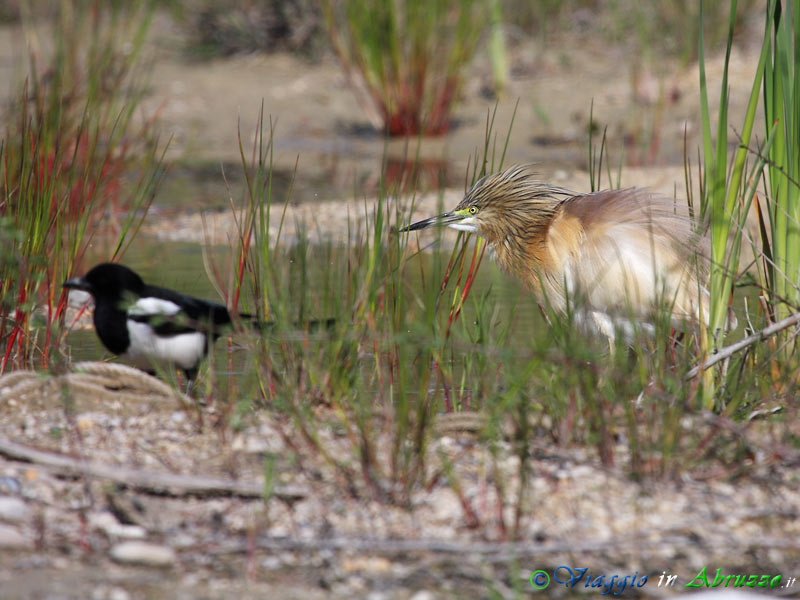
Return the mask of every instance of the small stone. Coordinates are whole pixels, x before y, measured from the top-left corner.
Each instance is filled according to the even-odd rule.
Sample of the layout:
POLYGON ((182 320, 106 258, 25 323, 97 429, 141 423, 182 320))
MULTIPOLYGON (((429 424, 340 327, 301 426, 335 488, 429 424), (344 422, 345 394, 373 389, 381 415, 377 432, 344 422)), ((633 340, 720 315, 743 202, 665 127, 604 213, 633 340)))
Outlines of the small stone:
POLYGON ((252 436, 248 436, 245 445, 245 452, 251 454, 262 454, 268 452, 270 449, 270 445, 266 439, 252 436))
POLYGON ((433 593, 427 590, 419 590, 411 596, 410 600, 435 600, 435 597, 433 593))
POLYGON ((388 572, 391 568, 391 562, 381 556, 356 556, 354 557, 344 557, 341 562, 342 569, 347 573, 384 574, 388 572))
POLYGON ((91 596, 92 600, 130 600, 130 595, 124 588, 118 587, 100 586, 94 589, 91 596))
POLYGON ((176 559, 175 554, 170 547, 144 542, 134 541, 119 543, 110 549, 110 557, 115 561, 122 564, 131 564, 156 567, 169 567, 173 565, 176 559))
POLYGON ((143 527, 136 525, 128 525, 120 523, 110 512, 101 512, 90 515, 89 520, 91 526, 102 531, 110 537, 114 537, 126 539, 143 539, 146 535, 146 531, 143 527))
POLYGON ((452 523, 456 522, 463 516, 463 508, 456 494, 450 488, 440 488, 430 493, 427 501, 433 510, 434 516, 437 522, 452 523))
POLYGON ((90 416, 86 415, 82 415, 77 418, 76 423, 78 430, 82 433, 87 433, 94 425, 94 421, 90 416))
POLYGON ((2 476, 0 479, 0 492, 7 494, 20 494, 22 490, 21 482, 16 477, 6 476, 2 476))
POLYGON ((30 509, 24 501, 18 498, 9 496, 0 496, 0 520, 13 523, 23 521, 30 515, 30 509))
POLYGON ((352 576, 347 579, 345 583, 350 592, 358 594, 363 593, 367 588, 367 584, 364 578, 359 576, 352 576))
POLYGON ((262 568, 269 570, 277 570, 282 568, 283 564, 281 560, 276 556, 268 556, 263 559, 261 563, 262 568))
POLYGON ((130 600, 130 595, 125 589, 118 587, 113 587, 109 592, 108 596, 108 600, 130 600))
POLYGON ((196 537, 185 532, 178 532, 172 536, 170 541, 171 547, 179 550, 196 547, 198 543, 196 537))
POLYGON ((19 530, 11 526, 0 524, 0 549, 8 550, 19 549, 27 549, 30 545, 28 541, 19 530))

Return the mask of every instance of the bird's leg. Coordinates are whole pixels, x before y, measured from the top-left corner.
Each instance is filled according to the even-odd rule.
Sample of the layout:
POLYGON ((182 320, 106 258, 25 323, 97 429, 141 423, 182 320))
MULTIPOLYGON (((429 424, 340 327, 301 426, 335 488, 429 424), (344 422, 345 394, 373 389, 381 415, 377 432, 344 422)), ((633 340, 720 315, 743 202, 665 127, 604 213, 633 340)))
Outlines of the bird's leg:
POLYGON ((598 332, 604 335, 607 339, 609 346, 609 355, 614 357, 615 351, 616 332, 611 318, 607 314, 597 311, 590 311, 589 314, 598 332))

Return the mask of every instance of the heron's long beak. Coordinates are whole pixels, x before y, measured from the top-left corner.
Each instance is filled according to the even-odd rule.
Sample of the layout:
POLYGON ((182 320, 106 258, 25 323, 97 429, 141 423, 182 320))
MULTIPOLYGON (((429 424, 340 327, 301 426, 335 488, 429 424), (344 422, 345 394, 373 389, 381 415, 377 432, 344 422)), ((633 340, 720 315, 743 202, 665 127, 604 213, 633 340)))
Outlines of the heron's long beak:
POLYGON ((446 225, 458 229, 468 231, 475 231, 474 227, 471 222, 471 217, 467 211, 450 211, 437 216, 419 221, 404 228, 400 228, 398 232, 415 231, 423 229, 433 225, 446 225))
POLYGON ((65 281, 62 285, 62 287, 86 291, 90 291, 91 287, 87 281, 82 277, 76 277, 65 281))

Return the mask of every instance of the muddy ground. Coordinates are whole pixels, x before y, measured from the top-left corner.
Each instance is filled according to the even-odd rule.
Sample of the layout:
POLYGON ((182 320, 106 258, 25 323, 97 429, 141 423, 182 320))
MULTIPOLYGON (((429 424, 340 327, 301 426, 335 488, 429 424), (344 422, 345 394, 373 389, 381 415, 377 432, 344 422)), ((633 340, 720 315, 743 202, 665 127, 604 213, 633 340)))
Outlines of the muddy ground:
MULTIPOLYGON (((703 567, 736 572, 800 575, 798 451, 772 445, 769 427, 751 429, 753 453, 745 458, 747 477, 721 471, 635 483, 619 468, 603 468, 592 450, 554 447, 544 436, 532 450, 531 501, 522 520, 519 544, 504 545, 507 533, 499 527, 495 475, 472 425, 443 420, 429 452, 432 471, 441 467, 440 456, 450 456, 474 513, 467 511, 443 477, 411 495, 406 506, 392 505, 359 488, 356 500, 339 474, 294 438, 290 425, 261 410, 236 429, 223 424, 222 407, 212 402, 198 413, 175 397, 151 392, 97 389, 111 384, 94 380, 93 393, 64 380, 49 384, 34 381, 25 393, 0 381, 0 486, 0 595, 4 598, 352 598, 429 600, 434 598, 505 597, 531 593, 530 575, 534 570, 586 566, 598 574, 649 574, 647 586, 623 594, 664 595, 656 583, 661 572, 677 573, 679 590, 703 567), (277 476, 269 502, 262 499, 265 457, 274 459, 277 476), (163 474, 194 476, 164 484, 150 479, 163 474), (13 444, 48 452, 30 456, 13 444)), ((137 243, 155 244, 159 235, 200 242, 197 207, 225 207, 225 189, 216 173, 237 168, 237 122, 249 140, 263 98, 265 110, 276 119, 276 166, 287 173, 301 157, 291 217, 306 221, 315 236, 342 236, 348 207, 355 211, 376 189, 386 142, 370 126, 331 56, 315 64, 287 55, 251 55, 196 63, 181 54, 181 32, 166 17, 160 18, 152 44, 155 62, 146 111, 158 110, 163 132, 174 135, 169 154, 176 173, 202 182, 200 186, 165 185, 156 201, 154 213, 137 243)), ((683 133, 696 148, 699 129, 696 66, 682 68, 668 62, 638 70, 627 47, 568 33, 512 47, 514 74, 508 94, 497 104, 498 131, 505 132, 518 97, 520 103, 509 143, 508 162, 537 161, 544 177, 580 191, 588 190, 585 151, 589 103, 593 97, 595 121, 609 128, 614 158, 626 137, 630 143, 621 183, 683 194, 683 133), (652 157, 644 130, 658 122, 658 152, 652 157)), ((482 143, 487 111, 496 104, 485 92, 490 71, 481 56, 474 63, 452 132, 440 140, 424 140, 421 156, 447 169, 446 205, 458 201, 468 158, 482 143)), ((732 123, 739 123, 758 49, 751 40, 735 47, 732 62, 732 123)), ((19 67, 19 30, 0 30, 1 73, 8 82, 19 67)), ((509 439, 500 450, 500 468, 514 497, 516 459, 509 439)), ((337 457, 353 457, 346 437, 332 428, 325 443, 337 457)), ((711 418, 687 416, 684 426, 703 430, 723 426, 711 418)), ((709 67, 710 88, 718 87, 723 58, 715 56, 709 67)), ((418 208, 418 216, 429 215, 439 198, 430 191, 418 208)), ((547 596, 567 597, 575 591, 552 583, 547 596)), ((628 445, 621 439, 615 454, 624 466, 628 445)), ((403 143, 391 141, 389 155, 403 157, 403 143)), ((223 215, 211 212, 221 231, 230 225, 223 215)), ((506 524, 514 519, 510 506, 501 509, 506 524)))

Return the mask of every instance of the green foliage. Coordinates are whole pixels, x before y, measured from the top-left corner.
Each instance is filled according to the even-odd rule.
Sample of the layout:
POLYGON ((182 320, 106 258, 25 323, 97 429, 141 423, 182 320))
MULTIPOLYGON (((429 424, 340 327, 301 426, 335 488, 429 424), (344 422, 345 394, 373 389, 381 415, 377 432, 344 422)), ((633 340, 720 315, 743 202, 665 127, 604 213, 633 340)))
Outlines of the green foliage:
POLYGON ((766 295, 773 307, 775 320, 780 320, 791 312, 800 310, 800 10, 794 2, 768 1, 765 43, 768 58, 765 64, 762 100, 767 131, 771 133, 763 150, 766 160, 765 176, 770 198, 763 218, 767 227, 761 241, 764 248, 761 276, 766 295))
POLYGON ((326 23, 333 48, 361 101, 371 112, 376 125, 380 124, 391 136, 422 133, 436 135, 444 133, 450 128, 450 116, 463 82, 463 71, 471 59, 488 20, 488 3, 482 0, 460 0, 453 2, 446 0, 346 0, 342 2, 323 0, 326 23))
POLYGON ((113 254, 123 251, 126 235, 135 230, 149 205, 160 171, 155 138, 149 134, 148 126, 135 130, 132 118, 140 96, 136 62, 155 8, 151 2, 109 5, 98 0, 91 2, 62 2, 54 25, 53 53, 45 59, 31 52, 29 75, 15 100, 0 154, 2 177, 0 185, 0 216, 8 229, 18 233, 4 253, 13 258, 2 262, 0 293, 3 308, 0 318, 1 372, 12 366, 47 365, 62 336, 67 297, 60 285, 68 277, 94 232, 99 228, 104 211, 125 211, 114 223, 119 235, 113 254), (134 173, 134 182, 127 190, 122 176, 134 173))
MULTIPOLYGON (((798 272, 800 265, 800 242, 798 177, 800 173, 797 140, 800 133, 800 97, 796 92, 798 78, 796 66, 798 25, 797 12, 788 2, 788 12, 783 12, 783 2, 769 0, 767 4, 764 37, 743 124, 738 128, 738 146, 731 156, 728 150, 728 62, 734 29, 736 2, 732 2, 726 59, 720 91, 720 107, 715 141, 712 132, 704 65, 703 41, 700 37, 700 73, 704 168, 701 180, 701 216, 708 219, 712 244, 710 280, 711 299, 708 334, 703 346, 709 353, 721 348, 733 285, 738 276, 740 251, 749 215, 756 215, 762 239, 750 241, 757 260, 755 265, 759 295, 751 305, 760 309, 761 316, 746 314, 751 327, 764 327, 799 309, 798 272), (759 98, 763 103, 766 122, 764 138, 755 150, 752 143, 759 98), (762 202, 758 197, 758 187, 763 178, 767 194, 762 202)), ((718 386, 731 385, 722 372, 715 380, 712 371, 704 374, 704 405, 710 407, 723 401, 716 391, 718 386)), ((778 355, 790 361, 780 367, 773 361, 770 377, 777 382, 778 372, 793 370, 789 348, 778 355)), ((766 345, 774 350, 783 340, 780 335, 766 345)))
MULTIPOLYGON (((712 136, 706 77, 702 28, 700 28, 699 58, 700 62, 700 84, 703 142, 703 174, 700 193, 701 218, 707 218, 710 224, 711 250, 710 279, 710 303, 707 334, 703 340, 704 351, 711 352, 718 350, 723 341, 734 278, 738 270, 742 235, 755 191, 756 181, 747 173, 746 164, 754 125, 759 92, 768 53, 768 39, 765 38, 760 58, 756 70, 737 149, 731 158, 728 154, 728 68, 735 24, 736 0, 731 3, 728 40, 721 89, 715 148, 712 136)), ((707 370, 704 376, 704 405, 711 409, 715 400, 713 373, 707 370)), ((763 162, 755 167, 755 173, 763 166, 763 162)))

